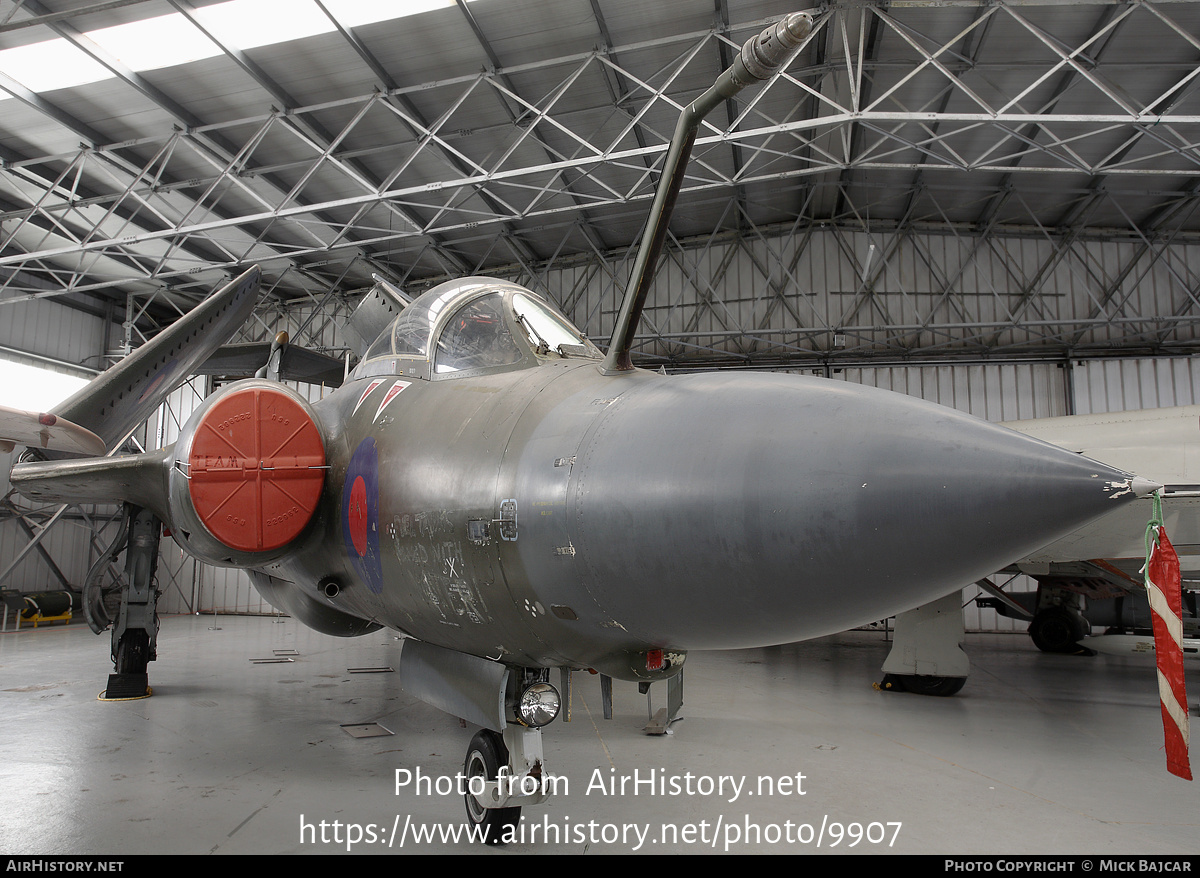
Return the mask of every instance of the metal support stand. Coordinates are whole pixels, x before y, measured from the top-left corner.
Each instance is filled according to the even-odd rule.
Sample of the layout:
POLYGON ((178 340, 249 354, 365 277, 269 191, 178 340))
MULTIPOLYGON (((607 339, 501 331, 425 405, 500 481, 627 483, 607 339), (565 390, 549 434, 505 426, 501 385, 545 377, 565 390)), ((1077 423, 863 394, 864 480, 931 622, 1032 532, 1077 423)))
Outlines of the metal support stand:
POLYGON ((962 648, 964 629, 960 592, 955 592, 940 599, 896 616, 894 643, 882 667, 886 677, 877 687, 882 690, 906 691, 918 694, 943 696, 952 695, 961 689, 969 673, 969 660, 962 648))
POLYGON ((678 715, 683 703, 683 673, 682 668, 678 673, 667 679, 667 706, 660 708, 651 715, 652 706, 648 683, 646 689, 648 717, 648 722, 642 731, 651 735, 660 735, 671 734, 670 729, 671 724, 681 719, 678 715))
POLYGON ((560 687, 562 703, 562 709, 560 713, 560 718, 562 722, 567 723, 571 722, 572 700, 573 695, 572 684, 572 670, 568 667, 560 667, 560 687))

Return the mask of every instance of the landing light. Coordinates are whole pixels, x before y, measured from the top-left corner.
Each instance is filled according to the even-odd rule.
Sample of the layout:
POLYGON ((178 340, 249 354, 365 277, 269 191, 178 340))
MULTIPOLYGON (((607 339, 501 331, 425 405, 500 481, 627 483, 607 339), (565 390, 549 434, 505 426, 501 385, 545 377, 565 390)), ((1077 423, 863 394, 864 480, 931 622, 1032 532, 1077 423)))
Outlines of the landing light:
POLYGON ((559 713, 561 701, 559 693, 550 683, 538 682, 529 686, 521 693, 517 708, 517 716, 524 725, 535 728, 543 726, 554 720, 559 713))

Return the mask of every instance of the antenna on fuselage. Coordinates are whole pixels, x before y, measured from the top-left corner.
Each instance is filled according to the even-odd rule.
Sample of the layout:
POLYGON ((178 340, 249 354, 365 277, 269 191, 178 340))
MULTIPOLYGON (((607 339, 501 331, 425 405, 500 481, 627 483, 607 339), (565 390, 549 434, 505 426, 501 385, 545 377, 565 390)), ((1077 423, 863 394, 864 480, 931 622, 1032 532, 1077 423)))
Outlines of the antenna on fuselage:
POLYGON ((684 173, 701 121, 709 112, 753 82, 768 80, 781 71, 796 50, 806 42, 812 31, 813 19, 808 13, 799 12, 791 14, 746 43, 734 62, 705 93, 685 108, 673 134, 649 217, 601 371, 607 374, 633 370, 629 353, 667 230, 669 219, 682 184, 684 173))

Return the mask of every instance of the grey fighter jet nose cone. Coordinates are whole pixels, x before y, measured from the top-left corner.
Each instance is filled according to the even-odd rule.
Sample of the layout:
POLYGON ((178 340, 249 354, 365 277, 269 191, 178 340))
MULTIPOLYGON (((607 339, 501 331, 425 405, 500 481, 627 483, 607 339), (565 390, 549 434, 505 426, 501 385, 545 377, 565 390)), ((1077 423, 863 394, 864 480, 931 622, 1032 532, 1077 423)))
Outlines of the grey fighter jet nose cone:
POLYGON ((709 374, 648 380, 612 404, 577 466, 568 500, 576 507, 572 544, 580 555, 588 593, 630 632, 674 648, 726 648, 792 641, 838 631, 882 617, 901 612, 969 584, 1153 488, 1154 484, 1056 447, 950 409, 891 393, 822 379, 798 380, 793 376, 709 374))

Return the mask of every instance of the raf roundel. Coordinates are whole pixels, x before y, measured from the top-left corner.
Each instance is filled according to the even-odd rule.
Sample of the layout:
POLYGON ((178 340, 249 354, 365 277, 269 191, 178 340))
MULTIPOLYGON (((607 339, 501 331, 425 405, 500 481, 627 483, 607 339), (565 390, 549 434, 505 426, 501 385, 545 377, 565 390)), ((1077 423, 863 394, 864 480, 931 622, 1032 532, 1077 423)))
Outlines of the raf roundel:
POLYGON ((188 488, 193 506, 206 529, 225 546, 247 552, 269 551, 287 545, 303 530, 314 514, 324 483, 325 452, 319 429, 303 406, 284 391, 258 385, 227 394, 207 411, 195 432, 188 460, 190 478, 188 488))
POLYGON ((348 466, 342 495, 342 520, 344 543, 351 566, 366 584, 369 591, 377 595, 383 593, 383 578, 379 531, 379 456, 374 438, 367 437, 356 447, 348 466))
POLYGON ((348 529, 352 544, 359 557, 365 556, 368 548, 367 542, 368 530, 368 509, 366 485, 363 477, 359 475, 354 480, 351 487, 349 502, 347 508, 348 529))

